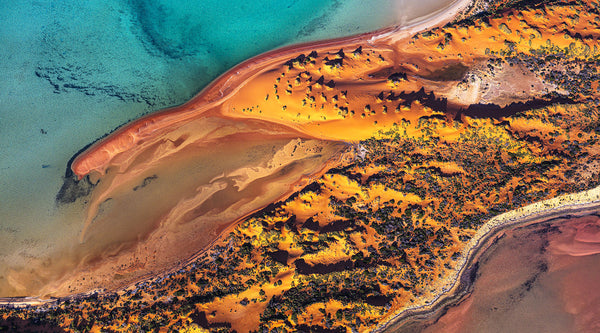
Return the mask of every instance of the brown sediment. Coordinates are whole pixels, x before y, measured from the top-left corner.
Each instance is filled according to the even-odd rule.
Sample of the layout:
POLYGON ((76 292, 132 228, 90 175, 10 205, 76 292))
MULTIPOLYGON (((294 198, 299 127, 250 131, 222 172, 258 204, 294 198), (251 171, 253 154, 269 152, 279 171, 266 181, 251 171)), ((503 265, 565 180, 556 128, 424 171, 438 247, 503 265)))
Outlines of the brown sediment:
POLYGON ((594 223, 598 218, 590 215, 591 223, 585 223, 577 224, 563 231, 563 236, 557 239, 551 239, 547 250, 554 255, 583 256, 587 256, 600 253, 600 224, 594 223))
MULTIPOLYGON (((308 147, 309 152, 317 150, 319 156, 308 168, 301 163, 303 159, 311 161, 312 157, 296 159, 282 167, 276 167, 274 172, 270 174, 247 165, 228 174, 224 171, 222 178, 226 175, 243 191, 250 190, 255 200, 245 200, 243 195, 230 195, 235 204, 223 202, 221 207, 228 216, 218 211, 219 206, 211 203, 209 212, 194 212, 184 215, 177 204, 168 213, 180 215, 178 219, 166 217, 156 225, 151 225, 137 233, 125 229, 124 240, 114 241, 114 233, 120 235, 123 218, 116 218, 112 225, 92 225, 85 237, 84 242, 56 255, 50 263, 35 264, 22 271, 14 270, 10 273, 10 280, 23 286, 7 296, 21 295, 26 291, 39 297, 12 297, 0 298, 0 305, 12 307, 53 304, 59 301, 81 299, 95 292, 114 291, 141 281, 165 276, 192 262, 201 254, 201 250, 209 247, 217 240, 219 235, 234 227, 236 223, 255 213, 269 203, 286 199, 290 194, 303 188, 331 168, 354 161, 356 147, 340 143, 298 138, 294 136, 290 139, 279 133, 284 149, 277 152, 281 155, 290 156, 293 150, 297 156, 303 154, 302 146, 308 147), (244 183, 244 177, 250 173, 257 173, 264 177, 244 183), (32 270, 41 272, 33 282, 29 276, 32 270), (106 245, 97 240, 110 237, 113 242, 106 245), (295 172, 280 172, 292 165, 295 172), (106 237, 102 233, 111 234, 106 237)), ((233 143, 240 146, 230 150, 232 154, 243 153, 246 146, 240 144, 236 138, 233 143)), ((268 137, 264 133, 243 142, 261 141, 268 137)), ((156 177, 145 186, 151 191, 160 178, 156 177)), ((129 188, 128 195, 134 196, 138 190, 129 188)), ((180 170, 181 164, 172 168, 180 170)))
POLYGON ((275 134, 255 133, 250 137, 243 130, 219 139, 219 143, 207 142, 211 147, 194 152, 193 148, 149 166, 138 172, 136 168, 127 173, 109 172, 101 180, 90 198, 87 222, 81 233, 81 243, 75 247, 89 256, 80 258, 76 269, 54 283, 50 283, 41 290, 42 295, 64 295, 100 288, 112 290, 168 268, 186 260, 208 245, 231 224, 274 201, 282 199, 308 182, 313 176, 318 176, 334 163, 339 163, 337 156, 347 148, 346 144, 301 138, 296 135, 280 133, 275 134), (153 175, 158 176, 141 189, 132 190, 153 175), (204 160, 210 163, 210 169, 201 167, 204 160), (216 163, 228 160, 230 164, 216 163))
MULTIPOLYGON (((148 144, 142 143, 135 147, 133 157, 118 156, 102 176, 95 171, 98 180, 91 194, 85 198, 86 209, 79 244, 71 244, 53 254, 45 261, 33 262, 26 268, 13 268, 0 286, 3 296, 39 295, 44 296, 63 296, 101 288, 113 290, 177 265, 207 246, 232 223, 273 202, 282 199, 306 185, 310 180, 346 159, 353 159, 353 154, 346 143, 314 139, 284 126, 253 119, 242 121, 206 114, 182 125, 148 144)), ((82 203, 78 201, 73 206, 79 207, 82 203)))

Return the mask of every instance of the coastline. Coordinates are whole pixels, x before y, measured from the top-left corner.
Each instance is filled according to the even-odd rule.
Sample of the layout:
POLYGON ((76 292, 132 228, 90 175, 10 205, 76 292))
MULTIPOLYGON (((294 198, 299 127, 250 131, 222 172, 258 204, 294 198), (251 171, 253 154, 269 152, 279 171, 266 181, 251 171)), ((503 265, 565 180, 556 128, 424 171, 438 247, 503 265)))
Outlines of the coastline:
POLYGON ((448 281, 434 299, 424 304, 401 310, 395 314, 387 321, 376 328, 373 332, 384 332, 404 323, 410 318, 419 317, 424 317, 460 299, 467 294, 471 286, 471 275, 476 269, 476 263, 479 257, 498 239, 508 230, 525 227, 567 217, 580 217, 597 213, 600 209, 600 186, 595 188, 581 192, 564 195, 532 204, 498 215, 482 225, 465 248, 460 258, 459 268, 451 276, 446 279, 448 281))
MULTIPOLYGON (((155 135, 164 127, 170 127, 202 114, 223 103, 239 89, 254 77, 267 70, 272 66, 286 60, 298 54, 316 49, 322 52, 360 43, 366 43, 370 45, 387 44, 411 37, 416 32, 445 24, 453 20, 458 13, 473 2, 469 0, 456 0, 447 7, 401 27, 396 26, 382 29, 374 32, 330 40, 313 42, 289 46, 264 53, 241 63, 219 77, 188 102, 180 106, 166 109, 141 118, 118 129, 108 136, 94 143, 78 155, 73 158, 68 168, 73 167, 73 171, 80 179, 91 170, 98 170, 103 167, 97 165, 88 168, 86 173, 77 168, 83 158, 94 152, 99 152, 100 157, 112 156, 131 147, 146 136, 155 135)), ((26 298, 24 303, 41 305, 48 303, 40 298, 26 298)), ((90 293, 69 295, 69 298, 81 297, 90 293)), ((5 301, 13 305, 17 303, 10 301, 5 301)), ((234 221, 228 225, 235 225, 234 221)), ((285 197, 291 194, 287 193, 285 197)))
MULTIPOLYGON (((472 285, 471 276, 477 269, 476 264, 478 259, 508 230, 526 227, 564 218, 582 217, 596 213, 600 210, 600 186, 592 189, 577 193, 568 194, 536 203, 498 215, 487 222, 478 230, 465 249, 460 257, 460 268, 455 270, 454 274, 445 280, 450 280, 436 297, 424 304, 398 311, 387 321, 376 328, 373 332, 385 332, 398 326, 415 317, 423 318, 454 302, 458 301, 468 294, 472 285)), ((109 292, 125 292, 134 288, 141 283, 146 283, 163 278, 180 270, 187 266, 208 249, 211 245, 181 263, 172 267, 161 273, 143 277, 116 290, 98 289, 61 297, 52 297, 48 299, 37 297, 0 297, 0 308, 54 307, 62 302, 82 299, 91 295, 109 292)), ((231 223, 224 231, 226 231, 240 220, 231 223)), ((211 243, 212 245, 221 238, 217 237, 211 243)), ((260 208, 245 217, 260 211, 260 208)))
POLYGON ((103 173, 110 160, 116 155, 132 147, 138 142, 149 136, 155 135, 163 128, 172 126, 198 116, 224 103, 242 87, 254 77, 287 60, 299 54, 314 51, 325 52, 366 42, 370 45, 375 46, 379 44, 389 45, 405 39, 418 32, 440 26, 452 21, 471 4, 473 0, 456 0, 450 5, 414 22, 410 22, 405 26, 394 26, 367 33, 353 36, 286 46, 253 57, 235 66, 217 78, 189 101, 181 105, 161 110, 138 119, 123 126, 104 138, 96 142, 73 158, 67 168, 71 168, 79 180, 93 170, 103 173))
MULTIPOLYGON (((144 137, 157 134, 161 128, 170 127, 210 111, 224 102, 238 90, 254 77, 300 53, 305 53, 316 49, 320 52, 335 50, 341 47, 367 43, 371 45, 386 44, 409 38, 414 33, 437 26, 443 25, 455 19, 456 15, 471 4, 472 0, 455 0, 450 5, 423 18, 416 19, 405 26, 394 26, 363 34, 329 40, 292 45, 266 52, 241 63, 220 76, 189 101, 180 106, 165 109, 143 117, 119 128, 107 136, 98 140, 72 158, 67 168, 72 169, 80 180, 85 175, 77 169, 81 159, 97 151, 101 157, 109 156, 106 161, 110 161, 110 157, 133 146, 144 137)), ((25 303, 33 304, 39 302, 45 305, 45 299, 38 297, 32 298, 26 297, 25 303)), ((136 280, 133 284, 142 280, 152 279, 151 275, 136 280)), ((89 293, 78 293, 67 297, 78 297, 89 293)), ((16 304, 11 300, 5 300, 1 304, 16 304)), ((98 170, 97 166, 86 170, 98 170)), ((239 219, 227 224, 234 225, 239 219)), ((288 197, 291 193, 287 193, 282 198, 288 197)))
MULTIPOLYGON (((536 203, 495 216, 479 227, 476 233, 465 246, 454 269, 450 273, 448 278, 436 281, 437 290, 432 290, 427 298, 420 298, 418 305, 386 315, 390 319, 378 326, 374 331, 386 331, 406 322, 410 322, 413 318, 426 317, 451 305, 462 300, 473 288, 473 274, 478 271, 478 262, 483 254, 487 252, 491 246, 509 230, 513 230, 539 224, 547 223, 563 217, 584 216, 597 212, 600 204, 600 187, 566 195, 536 203)), ((134 283, 125 283, 132 289, 136 283, 153 281, 185 267, 199 255, 205 252, 229 230, 241 220, 255 213, 258 209, 251 213, 228 223, 224 228, 219 230, 218 236, 207 246, 189 259, 169 267, 165 266, 165 271, 142 276, 134 283)), ((6 299, 7 304, 3 304, 5 299, 0 298, 0 306, 15 307, 21 307, 52 306, 68 299, 79 299, 108 291, 104 289, 46 300, 30 297, 6 299)), ((221 99, 217 98, 214 102, 225 101, 231 96, 235 95, 238 90, 229 85, 230 76, 221 86, 225 91, 218 89, 221 99)), ((256 75, 262 73, 260 68, 256 72, 245 79, 238 87, 243 86, 256 75)), ((324 163, 318 174, 327 169, 327 163, 336 164, 332 158, 324 163)), ((120 287, 109 291, 125 292, 120 287)), ((149 120, 149 125, 161 126, 149 120)), ((267 65, 261 70, 269 70, 267 65)), ((285 195, 293 193, 291 189, 285 195)), ((145 131, 145 125, 140 128, 145 131)), ((203 112, 211 110, 207 108, 203 112)), ((249 72, 253 69, 248 67, 249 72)))
MULTIPOLYGON (((62 302, 67 301, 79 300, 95 294, 128 292, 126 291, 136 289, 140 283, 150 283, 154 281, 163 279, 185 268, 190 265, 199 257, 207 251, 241 221, 254 215, 270 207, 274 203, 286 200, 292 195, 306 186, 333 167, 337 167, 353 161, 360 156, 360 145, 353 145, 347 144, 347 148, 343 149, 333 156, 318 170, 314 173, 305 175, 294 183, 290 185, 290 190, 276 200, 270 205, 253 210, 235 220, 229 222, 218 232, 218 236, 202 249, 194 254, 190 257, 175 264, 165 267, 158 272, 142 275, 129 282, 123 283, 113 288, 103 288, 95 289, 85 292, 71 294, 64 296, 46 298, 38 296, 4 297, 0 297, 0 308, 48 307, 56 306, 62 302)), ((66 283, 61 281, 60 286, 66 283)))

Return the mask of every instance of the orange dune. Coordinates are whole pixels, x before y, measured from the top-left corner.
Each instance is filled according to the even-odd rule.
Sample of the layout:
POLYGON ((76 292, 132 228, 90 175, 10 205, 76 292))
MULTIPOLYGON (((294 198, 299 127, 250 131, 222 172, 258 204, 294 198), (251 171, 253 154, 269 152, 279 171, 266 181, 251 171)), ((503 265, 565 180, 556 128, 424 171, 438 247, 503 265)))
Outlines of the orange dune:
MULTIPOLYGON (((448 11, 410 27, 385 29, 352 37, 292 46, 269 52, 244 62, 224 74, 187 103, 149 115, 124 126, 104 139, 96 143, 74 159, 70 167, 79 180, 85 177, 95 186, 85 200, 86 212, 75 251, 79 255, 60 264, 62 271, 50 273, 41 292, 50 295, 64 295, 100 287, 114 288, 187 259, 208 245, 232 223, 273 202, 286 197, 309 179, 347 158, 353 159, 356 152, 344 153, 350 145, 341 141, 355 141, 377 136, 380 131, 403 125, 411 135, 422 135, 420 130, 406 124, 419 122, 422 118, 444 115, 407 97, 401 99, 387 98, 390 92, 415 91, 426 87, 412 76, 407 78, 403 71, 411 69, 410 64, 398 63, 404 55, 400 50, 412 34, 427 27, 448 22, 468 1, 455 1, 448 11), (342 71, 337 64, 343 61, 345 67, 342 71), (348 105, 360 107, 355 110, 348 105)), ((445 129, 449 139, 461 132, 461 127, 445 129)), ((22 281, 23 272, 12 273, 11 281, 22 281)), ((380 195, 393 195, 382 190, 380 195)), ((406 60, 418 57, 410 54, 406 60)))
MULTIPOLYGON (((355 49, 361 46, 368 46, 372 52, 379 51, 386 53, 401 48, 408 37, 421 30, 445 24, 454 18, 458 13, 466 8, 470 1, 457 0, 447 8, 431 14, 408 26, 402 27, 391 27, 354 36, 289 46, 267 52, 241 63, 220 76, 190 101, 180 106, 163 110, 141 118, 121 128, 106 138, 96 143, 77 157, 71 164, 71 168, 79 179, 93 171, 103 174, 109 166, 112 160, 121 154, 127 154, 128 150, 143 142, 159 137, 189 120, 199 117, 212 110, 216 115, 241 117, 238 113, 234 115, 228 107, 218 108, 233 96, 243 100, 245 94, 237 94, 241 88, 251 89, 258 85, 259 91, 272 85, 261 85, 262 79, 256 77, 280 67, 284 62, 301 54, 308 54, 316 49, 320 53, 343 49, 355 49)), ((275 122, 303 130, 304 133, 324 139, 352 140, 369 137, 373 130, 361 131, 365 121, 355 120, 341 123, 337 121, 313 121, 309 125, 296 127, 290 119, 276 119, 275 122), (355 130, 359 130, 359 135, 348 136, 349 132, 339 133, 340 126, 345 127, 351 126, 355 130), (333 135, 326 134, 337 129, 338 133, 333 135), (324 126, 317 130, 314 126, 324 126)), ((382 63, 375 63, 375 66, 369 66, 345 72, 339 71, 331 74, 343 75, 343 79, 350 83, 354 79, 373 68, 382 68, 382 63)), ((382 62, 388 65, 396 63, 398 54, 394 51, 393 58, 382 62)), ((251 95, 250 101, 254 104, 257 96, 251 95)), ((270 117, 261 116, 260 119, 275 120, 270 117)), ((395 121, 388 119, 387 123, 391 124, 395 121)), ((364 63, 357 60, 357 64, 364 63)), ((373 89, 379 89, 380 85, 373 89)))
POLYGON ((292 56, 300 52, 306 52, 316 48, 340 47, 349 43, 362 42, 370 37, 392 29, 386 29, 376 33, 364 34, 348 38, 343 38, 322 42, 309 43, 297 46, 291 46, 268 52, 243 62, 222 75, 191 100, 183 105, 163 110, 141 118, 121 128, 102 140, 93 145, 73 160, 71 168, 79 179, 93 171, 103 174, 114 158, 143 142, 160 136, 195 118, 204 117, 207 112, 213 110, 212 116, 218 116, 220 112, 218 107, 257 75, 267 70, 272 66, 278 66, 292 56))

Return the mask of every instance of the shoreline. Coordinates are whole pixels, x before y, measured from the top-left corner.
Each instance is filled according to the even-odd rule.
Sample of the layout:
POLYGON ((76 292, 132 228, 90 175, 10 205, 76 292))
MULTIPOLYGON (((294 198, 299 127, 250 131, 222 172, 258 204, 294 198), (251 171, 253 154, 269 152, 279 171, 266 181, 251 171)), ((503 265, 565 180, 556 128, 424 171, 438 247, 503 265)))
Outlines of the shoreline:
POLYGON ((600 186, 595 188, 581 192, 562 195, 558 197, 531 204, 496 216, 482 225, 469 242, 461 255, 459 268, 446 280, 450 280, 434 298, 427 303, 398 311, 387 321, 376 328, 373 332, 384 332, 415 317, 425 317, 454 302, 463 298, 468 292, 472 286, 471 275, 477 268, 477 260, 484 253, 508 230, 526 227, 564 218, 581 217, 597 213, 600 209, 600 186))
MULTIPOLYGON (((452 276, 446 279, 452 280, 434 299, 425 304, 401 310, 389 320, 376 328, 373 332, 383 332, 414 317, 424 317, 464 297, 472 286, 470 279, 477 261, 496 241, 502 237, 504 232, 512 229, 523 228, 559 219, 588 216, 600 211, 600 186, 595 188, 581 192, 562 195, 558 197, 531 204, 499 215, 489 220, 478 230, 465 249, 459 260, 461 261, 460 268, 456 270, 452 276), (536 210, 540 207, 550 207, 546 209, 536 210)), ((0 308, 53 307, 65 301, 79 300, 94 294, 125 292, 130 289, 136 288, 139 283, 149 283, 155 280, 161 279, 179 270, 183 269, 208 250, 210 246, 179 264, 170 268, 159 274, 141 278, 136 281, 116 290, 97 289, 82 293, 74 294, 62 297, 51 297, 47 299, 27 296, 17 297, 0 297, 0 308)), ((223 230, 226 231, 243 218, 239 218, 223 230)), ((265 208, 261 208, 248 214, 246 218, 265 208)), ((220 239, 220 237, 214 240, 211 245, 220 239)), ((338 158, 343 158, 343 154, 339 154, 338 158)))
POLYGON ((360 155, 360 145, 346 143, 346 148, 340 151, 329 159, 318 171, 312 174, 307 174, 290 185, 290 191, 286 193, 269 205, 258 208, 250 212, 227 224, 211 242, 201 250, 178 263, 165 268, 157 273, 151 273, 146 275, 142 275, 132 281, 111 289, 105 288, 99 288, 84 292, 61 296, 45 298, 38 296, 0 297, 0 308, 16 308, 54 306, 66 301, 80 300, 95 294, 125 293, 129 290, 136 289, 140 283, 149 283, 166 278, 170 275, 188 267, 199 257, 206 252, 225 235, 227 231, 236 226, 239 222, 256 214, 269 207, 275 203, 287 200, 292 195, 306 186, 326 172, 331 168, 343 165, 348 161, 357 159, 360 155))
MULTIPOLYGON (((119 128, 109 135, 94 142, 74 156, 67 167, 68 171, 72 169, 79 179, 91 171, 101 169, 98 165, 88 168, 87 173, 82 173, 81 169, 77 168, 82 159, 97 151, 103 157, 109 162, 112 157, 122 151, 129 149, 145 136, 154 135, 162 128, 183 122, 206 112, 223 103, 239 89, 255 76, 267 70, 275 64, 279 64, 301 53, 309 52, 314 49, 323 52, 358 43, 373 45, 382 44, 389 44, 408 38, 417 32, 445 24, 455 19, 457 14, 472 4, 472 0, 455 0, 444 8, 424 17, 414 20, 405 26, 394 26, 363 34, 329 40, 305 43, 287 46, 267 52, 240 63, 216 79, 189 101, 179 106, 165 109, 143 117, 119 128)), ((47 300, 37 297, 21 297, 5 299, 0 299, 0 306, 23 304, 36 306, 51 303, 58 300, 75 299, 99 292, 106 292, 106 289, 97 289, 93 291, 54 298, 47 300)), ((140 279, 130 285, 158 277, 154 274, 140 279)), ((160 274, 162 276, 182 267, 178 265, 160 274)), ((221 232, 236 224, 239 219, 230 223, 221 232)), ((207 250, 200 250, 193 258, 207 250)), ((217 237, 211 244, 220 239, 217 237)), ((283 196, 290 196, 293 192, 283 196)))
MULTIPOLYGON (((523 228, 567 217, 585 216, 597 212, 600 208, 600 187, 576 193, 563 195, 503 213, 492 218, 479 227, 475 234, 465 247, 457 263, 457 268, 451 271, 448 277, 439 281, 439 290, 431 297, 420 305, 390 313, 390 319, 375 328, 375 332, 386 331, 417 318, 424 318, 462 300, 473 288, 472 274, 477 271, 477 264, 482 255, 508 230, 523 228)), ((244 68, 244 62, 222 75, 188 102, 178 107, 170 108, 144 117, 120 128, 105 138, 80 151, 82 156, 94 149, 102 149, 104 142, 115 136, 128 133, 129 129, 152 132, 160 129, 160 122, 153 118, 169 117, 183 111, 183 118, 174 117, 175 122, 166 124, 170 126, 187 120, 211 110, 211 108, 224 102, 255 76, 270 68, 275 61, 285 60, 284 56, 296 54, 302 51, 289 46, 285 53, 278 54, 276 49, 267 53, 273 52, 275 58, 257 59, 255 63, 249 63, 244 68), (226 75, 242 65, 239 71, 229 76, 226 75), (252 70, 254 65, 263 67, 252 70), (193 108, 198 104, 200 110, 193 108), (207 99, 205 106, 203 98, 207 99), (241 83, 235 85, 241 79, 241 83)), ((137 288, 138 283, 148 283, 168 276, 174 272, 186 267, 198 257, 207 251, 241 220, 265 208, 265 206, 228 223, 206 247, 188 259, 166 269, 158 274, 151 274, 141 277, 135 281, 113 290, 98 289, 87 292, 47 299, 31 297, 0 298, 0 307, 13 308, 52 307, 69 300, 79 300, 97 294, 121 293, 131 288, 137 288)), ((323 165, 317 174, 326 169, 329 162, 334 163, 332 159, 323 165)), ((390 35, 379 35, 384 41, 390 41, 390 35)), ((278 201, 284 199, 295 192, 292 191, 283 195, 278 201)), ((378 41, 372 38, 365 42, 372 45, 378 41)), ((75 155, 71 161, 75 162, 79 156, 75 155)), ((332 49, 336 46, 326 46, 332 49)), ((388 33, 395 36, 393 31, 388 33)), ((307 44, 320 44, 316 42, 307 44)), ((69 164, 67 170, 71 169, 69 164)))
POLYGON ((164 109, 142 117, 119 128, 107 136, 95 142, 72 158, 70 165, 66 165, 80 179, 92 171, 98 171, 102 174, 111 159, 119 153, 132 147, 141 140, 166 127, 175 125, 202 114, 222 104, 226 101, 250 80, 254 77, 296 55, 317 50, 324 52, 350 45, 364 43, 375 45, 380 43, 388 45, 410 37, 415 33, 443 25, 455 19, 462 11, 467 10, 473 0, 454 0, 451 4, 428 15, 415 20, 404 26, 394 26, 367 33, 341 38, 290 45, 263 53, 249 59, 235 66, 222 74, 187 102, 181 105, 164 109))

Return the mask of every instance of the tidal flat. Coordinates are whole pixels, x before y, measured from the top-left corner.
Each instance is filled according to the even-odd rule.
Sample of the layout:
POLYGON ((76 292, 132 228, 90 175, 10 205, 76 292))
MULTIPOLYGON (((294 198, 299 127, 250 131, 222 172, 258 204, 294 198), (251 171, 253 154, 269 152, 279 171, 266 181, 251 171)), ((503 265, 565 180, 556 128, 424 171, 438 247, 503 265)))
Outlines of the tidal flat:
POLYGON ((490 245, 472 264, 469 278, 460 280, 465 284, 464 295, 430 313, 408 319, 400 325, 390 327, 389 332, 498 332, 509 331, 520 332, 533 331, 556 332, 591 332, 600 329, 600 323, 597 319, 596 310, 600 300, 598 293, 600 270, 600 219, 596 214, 577 217, 556 218, 542 223, 507 230, 490 245))

